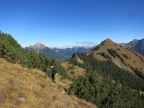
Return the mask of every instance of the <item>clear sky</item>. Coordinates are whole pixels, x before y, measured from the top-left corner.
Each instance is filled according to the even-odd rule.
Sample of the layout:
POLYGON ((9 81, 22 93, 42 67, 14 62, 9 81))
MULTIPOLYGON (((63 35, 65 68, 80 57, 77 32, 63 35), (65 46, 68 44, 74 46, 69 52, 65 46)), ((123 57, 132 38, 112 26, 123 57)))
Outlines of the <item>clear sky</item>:
POLYGON ((114 42, 127 42, 134 39, 140 39, 144 38, 144 0, 0 0, 0 30, 7 33, 11 34, 22 46, 28 46, 40 42, 50 47, 58 47, 78 45, 93 45, 98 44, 102 41, 107 38, 111 38, 114 42))

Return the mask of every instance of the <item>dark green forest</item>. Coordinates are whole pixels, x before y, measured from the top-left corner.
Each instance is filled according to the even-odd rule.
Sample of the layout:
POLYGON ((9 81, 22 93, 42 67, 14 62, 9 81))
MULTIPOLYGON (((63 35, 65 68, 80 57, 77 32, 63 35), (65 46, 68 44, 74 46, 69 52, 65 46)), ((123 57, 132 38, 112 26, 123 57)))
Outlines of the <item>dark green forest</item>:
POLYGON ((47 73, 47 74, 51 76, 51 70, 50 66, 53 65, 54 65, 56 70, 61 74, 64 79, 64 77, 67 78, 65 77, 69 78, 68 77, 64 69, 64 68, 61 67, 59 63, 58 63, 53 59, 48 58, 47 55, 41 54, 39 54, 34 51, 30 51, 26 48, 22 48, 20 44, 18 44, 18 43, 11 35, 4 33, 0 32, 0 57, 3 58, 4 58, 11 62, 16 63, 22 64, 22 66, 29 68, 35 68, 40 69, 47 73))
POLYGON ((113 64, 113 63, 109 61, 103 62, 105 61, 100 61, 94 58, 91 55, 87 56, 88 55, 82 53, 78 53, 78 54, 73 55, 73 57, 68 61, 73 64, 81 67, 87 69, 86 74, 87 75, 78 77, 71 86, 72 87, 68 90, 70 94, 74 94, 78 96, 80 98, 82 98, 95 104, 102 108, 143 108, 144 104, 144 94, 141 94, 140 91, 144 91, 144 80, 136 76, 135 76, 129 72, 122 69, 113 64), (78 57, 85 62, 84 63, 84 64, 79 63, 77 60, 78 57))
POLYGON ((87 72, 86 76, 81 76, 75 80, 73 84, 72 84, 70 89, 69 90, 69 94, 74 94, 78 96, 78 97, 87 100, 85 101, 89 101, 97 105, 98 107, 103 108, 143 108, 144 104, 144 95, 141 95, 140 92, 136 91, 134 91, 128 87, 124 86, 123 87, 120 83, 116 82, 115 83, 110 80, 105 80, 98 75, 96 71, 93 71, 87 70, 87 72))
POLYGON ((81 67, 89 70, 93 70, 97 71, 98 74, 102 75, 104 79, 108 79, 113 80, 120 83, 125 86, 127 86, 133 89, 138 90, 144 91, 144 80, 141 78, 136 76, 129 72, 125 70, 120 68, 110 61, 100 61, 96 59, 91 55, 87 56, 86 54, 82 53, 78 53, 74 55, 73 56, 70 60, 69 60, 71 64, 77 65, 81 67), (85 62, 83 63, 85 64, 79 64, 81 63, 77 62, 77 57, 78 57, 85 62))

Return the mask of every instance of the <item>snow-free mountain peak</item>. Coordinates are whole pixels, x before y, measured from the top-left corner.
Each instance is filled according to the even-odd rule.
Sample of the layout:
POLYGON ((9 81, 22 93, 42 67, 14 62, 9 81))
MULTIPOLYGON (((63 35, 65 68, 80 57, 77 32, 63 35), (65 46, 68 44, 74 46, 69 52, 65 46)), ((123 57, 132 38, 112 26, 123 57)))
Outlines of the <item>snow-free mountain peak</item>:
POLYGON ((48 46, 43 45, 45 44, 40 43, 36 43, 36 44, 29 46, 30 48, 37 49, 43 49, 47 47, 48 46))

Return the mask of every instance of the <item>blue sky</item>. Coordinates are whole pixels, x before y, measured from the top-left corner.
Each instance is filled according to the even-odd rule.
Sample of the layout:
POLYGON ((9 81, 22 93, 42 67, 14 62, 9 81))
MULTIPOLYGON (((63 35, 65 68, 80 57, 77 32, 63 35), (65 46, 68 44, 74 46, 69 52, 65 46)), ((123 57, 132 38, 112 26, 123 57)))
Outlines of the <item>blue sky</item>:
POLYGON ((0 30, 7 33, 11 34, 23 47, 28 46, 40 42, 50 47, 64 47, 78 45, 82 46, 83 45, 87 46, 88 45, 93 45, 98 44, 102 41, 107 38, 111 38, 114 42, 127 42, 134 39, 140 39, 144 38, 144 0, 0 0, 0 30))

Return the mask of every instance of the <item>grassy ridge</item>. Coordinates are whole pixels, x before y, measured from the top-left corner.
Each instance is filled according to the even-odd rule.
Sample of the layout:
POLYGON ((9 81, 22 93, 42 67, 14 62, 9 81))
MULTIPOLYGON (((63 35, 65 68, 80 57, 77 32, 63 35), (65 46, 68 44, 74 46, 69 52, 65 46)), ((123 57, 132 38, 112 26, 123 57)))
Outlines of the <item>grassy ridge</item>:
MULTIPOLYGON (((68 96, 67 94, 63 93, 63 89, 64 89, 62 85, 60 85, 53 83, 50 79, 45 73, 40 70, 36 69, 29 69, 25 68, 18 64, 13 64, 9 62, 8 62, 4 59, 0 58, 0 108, 14 108, 12 107, 20 108, 51 108, 71 108, 75 107, 80 108, 95 108, 97 107, 83 100, 81 100, 74 96, 68 96)), ((66 83, 60 82, 64 85, 66 83)))

